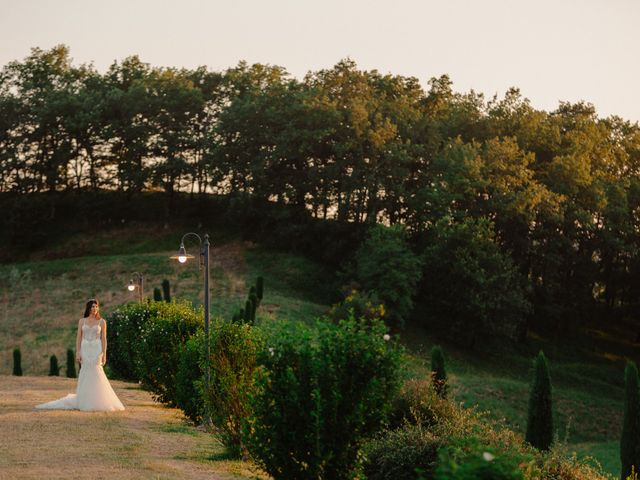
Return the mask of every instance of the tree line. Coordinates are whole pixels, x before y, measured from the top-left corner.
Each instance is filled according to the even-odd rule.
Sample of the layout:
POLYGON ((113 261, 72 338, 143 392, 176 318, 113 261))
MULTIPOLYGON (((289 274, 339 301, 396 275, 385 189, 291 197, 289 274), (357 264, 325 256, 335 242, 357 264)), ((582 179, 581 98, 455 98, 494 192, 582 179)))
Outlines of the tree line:
POLYGON ((349 58, 331 68, 308 73, 303 79, 294 79, 280 66, 241 63, 222 72, 153 67, 134 56, 113 63, 102 75, 91 65, 73 66, 68 48, 63 45, 45 51, 35 47, 27 58, 4 65, 0 74, 0 192, 7 195, 52 192, 116 190, 132 194, 150 190, 223 195, 233 198, 249 197, 271 204, 281 204, 315 218, 364 225, 379 223, 403 226, 415 252, 425 253, 425 276, 418 291, 431 311, 463 316, 480 313, 488 318, 530 315, 559 326, 593 312, 596 305, 606 312, 632 316, 640 303, 639 248, 640 210, 640 126, 618 117, 599 118, 592 104, 561 102, 555 112, 536 110, 516 87, 488 100, 478 92, 456 93, 447 74, 431 79, 427 90, 414 78, 361 70, 349 58))

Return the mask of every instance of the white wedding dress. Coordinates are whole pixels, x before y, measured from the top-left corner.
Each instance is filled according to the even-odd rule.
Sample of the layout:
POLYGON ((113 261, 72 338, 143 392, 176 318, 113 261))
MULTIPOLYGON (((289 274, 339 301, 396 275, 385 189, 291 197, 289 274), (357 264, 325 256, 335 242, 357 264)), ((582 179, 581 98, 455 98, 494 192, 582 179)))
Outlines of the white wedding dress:
POLYGON ((37 409, 63 409, 67 410, 74 409, 85 411, 108 411, 125 410, 123 405, 112 388, 105 374, 101 363, 102 359, 101 325, 88 326, 83 318, 82 330, 81 353, 82 362, 78 378, 76 394, 70 394, 60 399, 37 405, 37 409))

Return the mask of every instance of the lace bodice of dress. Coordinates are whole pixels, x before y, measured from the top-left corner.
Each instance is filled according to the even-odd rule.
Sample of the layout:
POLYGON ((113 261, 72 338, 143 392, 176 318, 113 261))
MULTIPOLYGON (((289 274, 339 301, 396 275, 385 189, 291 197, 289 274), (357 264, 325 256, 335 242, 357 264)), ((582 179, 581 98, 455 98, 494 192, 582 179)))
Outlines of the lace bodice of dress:
POLYGON ((87 325, 86 320, 87 319, 83 319, 82 332, 82 339, 88 341, 95 341, 100 340, 101 329, 100 324, 94 325, 87 325))

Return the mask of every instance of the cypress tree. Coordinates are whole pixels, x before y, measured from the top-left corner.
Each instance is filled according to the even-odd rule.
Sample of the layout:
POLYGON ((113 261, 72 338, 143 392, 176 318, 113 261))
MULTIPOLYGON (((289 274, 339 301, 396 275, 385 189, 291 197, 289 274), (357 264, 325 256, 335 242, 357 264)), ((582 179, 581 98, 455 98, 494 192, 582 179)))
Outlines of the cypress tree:
POLYGON ((170 288, 170 284, 169 280, 165 279, 162 282, 162 286, 164 297, 164 301, 170 304, 171 300, 170 288))
POLYGON ((434 388, 438 394, 442 398, 446 397, 447 389, 447 375, 446 373, 444 356, 440 346, 436 345, 431 349, 431 377, 434 388))
POLYGON ((76 378, 75 357, 74 352, 72 349, 68 349, 67 352, 66 375, 66 377, 71 378, 76 378))
POLYGON ((530 392, 528 418, 525 438, 527 442, 540 450, 548 450, 552 443, 553 430, 552 407, 552 391, 548 365, 544 353, 540 351, 535 361, 535 366, 534 377, 530 392))
POLYGON ((15 348, 13 352, 13 375, 16 376, 22 376, 21 359, 21 352, 19 348, 15 348))
POLYGON ((245 304, 244 315, 244 320, 248 323, 252 322, 251 321, 251 316, 253 308, 251 304, 250 300, 247 300, 245 304))
POLYGON ((258 276, 257 278, 256 285, 256 295, 259 301, 261 302, 263 298, 264 281, 262 276, 258 276))
POLYGON ((156 287, 154 289, 154 301, 162 301, 162 294, 160 288, 156 287))
POLYGON ((620 444, 621 472, 621 479, 624 480, 632 473, 632 466, 637 473, 640 461, 640 426, 639 422, 640 408, 640 394, 639 387, 638 370, 634 362, 628 362, 625 369, 625 389, 624 412, 623 426, 620 444))
POLYGON ((249 297, 249 301, 251 305, 251 322, 255 324, 256 312, 259 301, 255 293, 251 293, 249 297))
POLYGON ((50 368, 48 376, 59 376, 59 372, 60 368, 58 365, 58 361, 56 356, 51 354, 50 359, 50 368))

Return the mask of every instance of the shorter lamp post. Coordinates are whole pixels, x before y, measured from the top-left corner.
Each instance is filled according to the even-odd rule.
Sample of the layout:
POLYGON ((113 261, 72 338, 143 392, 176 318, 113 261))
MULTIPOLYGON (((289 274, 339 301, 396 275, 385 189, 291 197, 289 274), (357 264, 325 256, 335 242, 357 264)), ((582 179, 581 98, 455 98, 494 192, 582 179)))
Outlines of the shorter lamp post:
MULTIPOLYGON (((195 233, 190 232, 182 236, 178 254, 170 257, 172 259, 177 259, 180 263, 184 263, 195 256, 187 254, 184 244, 185 238, 190 235, 197 237, 201 248, 200 253, 200 260, 199 267, 201 270, 204 266, 204 320, 205 342, 205 348, 207 363, 210 356, 209 335, 209 249, 210 245, 209 240, 209 235, 205 234, 203 239, 195 233)), ((208 392, 210 380, 210 375, 208 367, 205 370, 205 387, 208 392)))
POLYGON ((133 292, 138 287, 139 298, 139 302, 142 303, 143 298, 144 276, 138 272, 134 272, 127 287, 129 291, 133 292), (134 281, 135 278, 135 283, 134 281))

